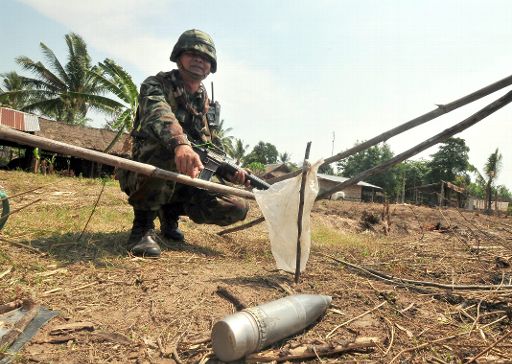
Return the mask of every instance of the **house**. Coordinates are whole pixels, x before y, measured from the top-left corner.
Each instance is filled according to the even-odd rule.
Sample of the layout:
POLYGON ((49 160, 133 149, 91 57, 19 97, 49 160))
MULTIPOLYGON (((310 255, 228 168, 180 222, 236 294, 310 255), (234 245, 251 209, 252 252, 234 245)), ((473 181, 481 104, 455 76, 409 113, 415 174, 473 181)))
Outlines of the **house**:
POLYGON ((439 182, 418 186, 411 188, 406 191, 406 200, 418 204, 432 206, 437 206, 456 207, 461 208, 465 205, 467 197, 467 193, 465 189, 452 183, 440 180, 439 182))
MULTIPOLYGON (((344 199, 354 201, 377 202, 383 201, 384 197, 382 188, 362 181, 347 187, 342 190, 343 194, 336 193, 336 196, 332 196, 333 199, 339 199, 340 195, 344 199)), ((281 180, 279 178, 293 171, 285 164, 281 162, 276 164, 270 164, 265 166, 265 174, 261 177, 271 183, 281 180)), ((339 184, 349 179, 345 177, 317 173, 321 193, 330 189, 339 184)))
POLYGON ((293 170, 285 163, 273 163, 275 164, 271 164, 265 165, 265 170, 262 176, 260 177, 266 180, 271 180, 282 176, 287 174, 291 172, 293 170))
MULTIPOLYGON (((342 190, 344 193, 344 199, 352 201, 362 202, 383 202, 384 197, 382 188, 366 182, 360 181, 353 185, 347 187, 342 190)), ((318 178, 320 189, 320 194, 349 179, 345 177, 322 174, 318 173, 318 178)))
MULTIPOLYGON (((38 136, 80 147, 102 152, 106 150, 116 136, 116 132, 109 130, 69 124, 52 120, 0 106, 0 124, 38 136)), ((13 169, 33 170, 35 163, 34 148, 0 139, 0 154, 4 164, 4 168, 13 169)), ((97 163, 80 158, 53 153, 42 150, 39 153, 42 160, 46 160, 50 162, 55 170, 66 171, 71 174, 76 175, 91 176, 98 175, 97 163)), ((125 157, 129 154, 123 148, 128 134, 123 134, 110 150, 109 154, 125 157)), ((105 174, 113 173, 113 167, 103 165, 101 171, 105 174)))

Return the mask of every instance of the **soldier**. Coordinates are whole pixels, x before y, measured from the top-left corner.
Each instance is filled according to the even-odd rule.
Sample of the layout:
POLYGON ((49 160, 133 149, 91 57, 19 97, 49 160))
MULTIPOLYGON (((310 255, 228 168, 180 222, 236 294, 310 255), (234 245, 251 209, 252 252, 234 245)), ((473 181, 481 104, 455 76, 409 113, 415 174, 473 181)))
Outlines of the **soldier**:
MULTIPOLYGON (((132 155, 133 160, 153 165, 166 170, 174 171, 196 178, 203 168, 200 158, 191 147, 191 143, 200 143, 213 141, 207 114, 210 102, 202 80, 217 70, 216 50, 213 41, 209 35, 199 30, 186 30, 179 38, 172 51, 170 60, 177 63, 178 68, 169 72, 161 72, 146 79, 141 85, 139 99, 139 107, 134 121, 132 155)), ((156 240, 154 220, 158 216, 163 237, 174 241, 184 241, 184 235, 178 227, 179 215, 188 215, 195 223, 209 223, 225 226, 244 219, 248 210, 248 203, 243 199, 211 192, 173 182, 149 177, 126 171, 121 171, 118 175, 122 190, 129 196, 128 201, 133 207, 134 213, 133 226, 128 241, 128 248, 134 255, 150 257, 159 257, 161 250, 156 240)), ((246 184, 245 171, 239 171, 233 176, 231 183, 246 184)))

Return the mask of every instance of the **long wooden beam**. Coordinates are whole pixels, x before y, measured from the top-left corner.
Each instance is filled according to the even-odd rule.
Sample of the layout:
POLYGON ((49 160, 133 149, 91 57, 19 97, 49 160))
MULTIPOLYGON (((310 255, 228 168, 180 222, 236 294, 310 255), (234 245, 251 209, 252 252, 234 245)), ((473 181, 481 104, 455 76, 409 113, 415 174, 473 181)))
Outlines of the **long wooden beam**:
POLYGON ((24 145, 35 147, 65 155, 68 155, 88 160, 141 174, 146 176, 168 180, 196 187, 215 192, 233 195, 250 199, 255 199, 253 193, 248 191, 195 178, 195 179, 185 175, 161 169, 151 165, 138 162, 112 155, 76 146, 33 135, 4 126, 0 126, 0 139, 15 142, 24 145))

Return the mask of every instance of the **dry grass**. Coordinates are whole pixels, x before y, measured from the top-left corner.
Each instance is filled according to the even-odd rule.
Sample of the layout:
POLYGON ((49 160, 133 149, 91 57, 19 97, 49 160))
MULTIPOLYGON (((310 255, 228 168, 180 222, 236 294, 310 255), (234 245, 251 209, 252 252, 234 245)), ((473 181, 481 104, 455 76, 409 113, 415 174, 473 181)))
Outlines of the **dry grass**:
MULTIPOLYGON (((312 214, 312 255, 299 285, 294 285, 292 275, 274 270, 265 224, 222 237, 215 234, 223 228, 197 225, 185 218, 181 222, 187 240, 185 244, 168 244, 159 261, 129 257, 124 247, 131 224, 132 212, 115 181, 108 181, 88 226, 84 229, 103 186, 103 181, 39 176, 18 172, 0 172, 0 184, 11 196, 41 186, 46 187, 11 200, 12 208, 19 208, 37 199, 41 200, 12 215, 0 236, 0 304, 19 298, 31 297, 40 304, 60 312, 60 316, 49 323, 16 358, 15 362, 72 363, 173 363, 173 351, 185 362, 214 362, 209 342, 193 344, 194 340, 208 336, 214 321, 233 311, 232 305, 215 294, 218 285, 223 285, 248 304, 254 305, 284 296, 285 290, 333 295, 334 310, 328 312, 318 324, 303 333, 275 345, 262 354, 269 355, 278 351, 283 355, 306 345, 342 344, 366 337, 379 338, 380 346, 366 352, 341 354, 322 358, 323 362, 465 363, 507 333, 511 322, 511 291, 451 290, 386 282, 327 258, 325 254, 401 278, 457 285, 511 284, 512 227, 509 219, 455 211, 393 205, 391 209, 391 228, 387 236, 381 221, 363 229, 362 216, 381 215, 382 205, 327 201, 317 203, 312 214), (59 325, 82 321, 92 322, 95 330, 73 332, 62 343, 52 343, 51 330, 59 325), (445 231, 431 230, 438 222, 447 227, 445 231), (345 321, 351 321, 326 338, 327 334, 345 321), (350 322, 366 311, 370 313, 350 322)), ((479 363, 511 361, 512 343, 509 336, 478 359, 479 363)), ((253 203, 250 218, 259 217, 258 208, 253 203)))

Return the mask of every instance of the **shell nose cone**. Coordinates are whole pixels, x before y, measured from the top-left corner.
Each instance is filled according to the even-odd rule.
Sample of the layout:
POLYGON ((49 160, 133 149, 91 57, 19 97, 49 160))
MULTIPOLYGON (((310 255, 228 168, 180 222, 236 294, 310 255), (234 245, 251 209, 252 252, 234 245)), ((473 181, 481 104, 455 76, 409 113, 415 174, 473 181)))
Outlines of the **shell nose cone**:
POLYGON ((325 302, 327 307, 331 304, 332 300, 332 298, 333 297, 329 296, 322 295, 322 299, 323 298, 325 302))

